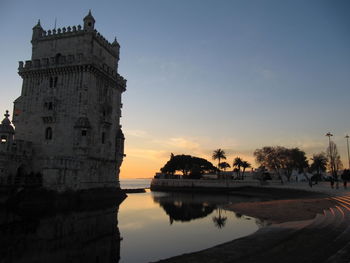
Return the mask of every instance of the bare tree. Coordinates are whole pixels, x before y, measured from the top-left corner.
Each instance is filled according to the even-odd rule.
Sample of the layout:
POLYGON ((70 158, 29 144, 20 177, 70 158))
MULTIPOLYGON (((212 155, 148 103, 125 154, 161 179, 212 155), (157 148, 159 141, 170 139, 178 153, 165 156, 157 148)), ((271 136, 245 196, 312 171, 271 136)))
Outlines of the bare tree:
POLYGON ((254 153, 257 163, 275 172, 279 177, 283 184, 282 176, 282 172, 286 176, 288 181, 289 181, 292 174, 293 170, 297 170, 299 173, 304 171, 304 168, 308 167, 307 159, 304 151, 303 151, 298 148, 287 148, 279 146, 271 147, 268 146, 261 149, 257 149, 254 153))
POLYGON ((337 145, 332 141, 330 141, 329 145, 326 152, 327 152, 328 162, 328 168, 332 175, 334 179, 337 179, 338 177, 338 172, 343 166, 341 161, 340 156, 337 149, 337 145))

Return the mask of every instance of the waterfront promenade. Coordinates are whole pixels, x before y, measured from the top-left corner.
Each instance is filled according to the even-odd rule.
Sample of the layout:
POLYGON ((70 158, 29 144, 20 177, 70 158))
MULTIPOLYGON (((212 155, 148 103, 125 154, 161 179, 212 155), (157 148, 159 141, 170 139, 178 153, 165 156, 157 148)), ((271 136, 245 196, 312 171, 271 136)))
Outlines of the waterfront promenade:
POLYGON ((335 183, 333 188, 331 187, 330 182, 319 182, 311 186, 306 182, 285 182, 282 184, 280 180, 274 180, 266 181, 262 182, 258 180, 227 180, 223 179, 219 180, 205 180, 183 179, 152 179, 151 184, 151 190, 178 190, 199 191, 203 190, 212 191, 221 191, 219 192, 235 190, 244 187, 271 188, 284 189, 301 190, 332 195, 340 195, 345 194, 350 192, 350 184, 348 188, 344 188, 342 182, 335 183))
MULTIPOLYGON (((263 185, 258 188, 275 188, 289 190, 302 190, 315 193, 315 198, 309 197, 305 199, 297 200, 295 202, 311 201, 326 202, 326 200, 329 207, 325 207, 321 212, 316 214, 312 219, 293 221, 287 220, 282 223, 276 223, 263 227, 253 234, 249 236, 242 238, 201 251, 178 256, 169 259, 158 261, 164 263, 187 262, 242 262, 246 263, 261 262, 284 262, 288 263, 297 262, 350 262, 350 191, 344 188, 342 184, 336 185, 332 189, 329 182, 322 182, 310 187, 308 183, 304 182, 292 183, 263 185)), ((273 214, 275 209, 281 209, 278 205, 285 200, 277 200, 275 203, 271 202, 268 212, 273 214)), ((305 211, 299 210, 300 215, 305 211)), ((286 205, 283 209, 288 210, 286 205)))

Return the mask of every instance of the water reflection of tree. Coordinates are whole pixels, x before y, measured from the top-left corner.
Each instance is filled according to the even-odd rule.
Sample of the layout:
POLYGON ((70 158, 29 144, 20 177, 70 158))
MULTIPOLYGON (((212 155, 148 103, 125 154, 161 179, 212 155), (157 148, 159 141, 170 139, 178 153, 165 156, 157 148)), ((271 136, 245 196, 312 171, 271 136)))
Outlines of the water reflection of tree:
POLYGON ((203 218, 207 216, 213 212, 217 205, 207 202, 207 199, 200 195, 196 195, 179 193, 169 193, 165 195, 154 195, 152 196, 155 203, 157 203, 164 209, 165 213, 169 216, 170 224, 174 221, 187 222, 196 219, 203 218))
POLYGON ((221 210, 223 209, 219 208, 218 209, 219 214, 218 216, 214 216, 212 219, 216 227, 220 229, 224 227, 226 224, 227 217, 226 216, 222 216, 221 214, 221 210))
POLYGON ((173 201, 175 202, 160 202, 160 206, 163 208, 167 215, 169 215, 171 225, 173 221, 179 221, 183 222, 190 221, 194 219, 196 219, 203 218, 212 213, 215 207, 214 206, 210 206, 204 203, 195 203, 195 204, 179 202, 173 201))

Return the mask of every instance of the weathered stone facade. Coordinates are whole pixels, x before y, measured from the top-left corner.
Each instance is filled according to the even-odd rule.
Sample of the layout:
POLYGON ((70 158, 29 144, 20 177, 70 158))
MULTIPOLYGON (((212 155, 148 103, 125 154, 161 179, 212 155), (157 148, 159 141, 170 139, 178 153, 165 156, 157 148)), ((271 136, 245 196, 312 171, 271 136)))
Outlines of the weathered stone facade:
POLYGON ((13 123, 16 127, 15 133, 7 135, 12 138, 15 134, 15 140, 9 139, 2 143, 0 158, 1 177, 6 181, 6 176, 16 177, 17 173, 28 174, 41 174, 43 187, 61 192, 67 190, 76 190, 107 187, 119 187, 119 170, 124 154, 124 136, 121 129, 120 121, 122 104, 121 95, 126 89, 126 80, 118 74, 119 51, 120 47, 116 39, 111 44, 95 30, 95 20, 90 12, 84 19, 84 25, 44 31, 39 22, 33 29, 32 41, 32 59, 24 62, 19 62, 19 74, 23 80, 22 92, 20 97, 15 100, 14 104, 13 123), (25 154, 13 150, 14 146, 18 147, 21 143, 22 147, 29 147, 25 154))

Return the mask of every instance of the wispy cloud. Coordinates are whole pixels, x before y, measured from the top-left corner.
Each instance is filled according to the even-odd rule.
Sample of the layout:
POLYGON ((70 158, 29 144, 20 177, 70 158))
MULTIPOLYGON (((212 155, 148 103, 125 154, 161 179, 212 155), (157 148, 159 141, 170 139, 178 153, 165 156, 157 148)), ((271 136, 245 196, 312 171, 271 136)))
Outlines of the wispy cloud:
POLYGON ((124 131, 126 135, 131 136, 143 138, 147 137, 147 135, 148 135, 146 131, 142 130, 126 130, 124 131))
POLYGON ((163 159, 169 156, 171 154, 167 151, 161 150, 156 150, 137 148, 126 148, 126 153, 127 157, 134 157, 139 158, 156 160, 163 159))
POLYGON ((191 150, 196 150, 198 149, 200 145, 199 143, 189 139, 182 137, 176 137, 174 138, 170 138, 168 142, 169 145, 177 148, 181 148, 191 150))

